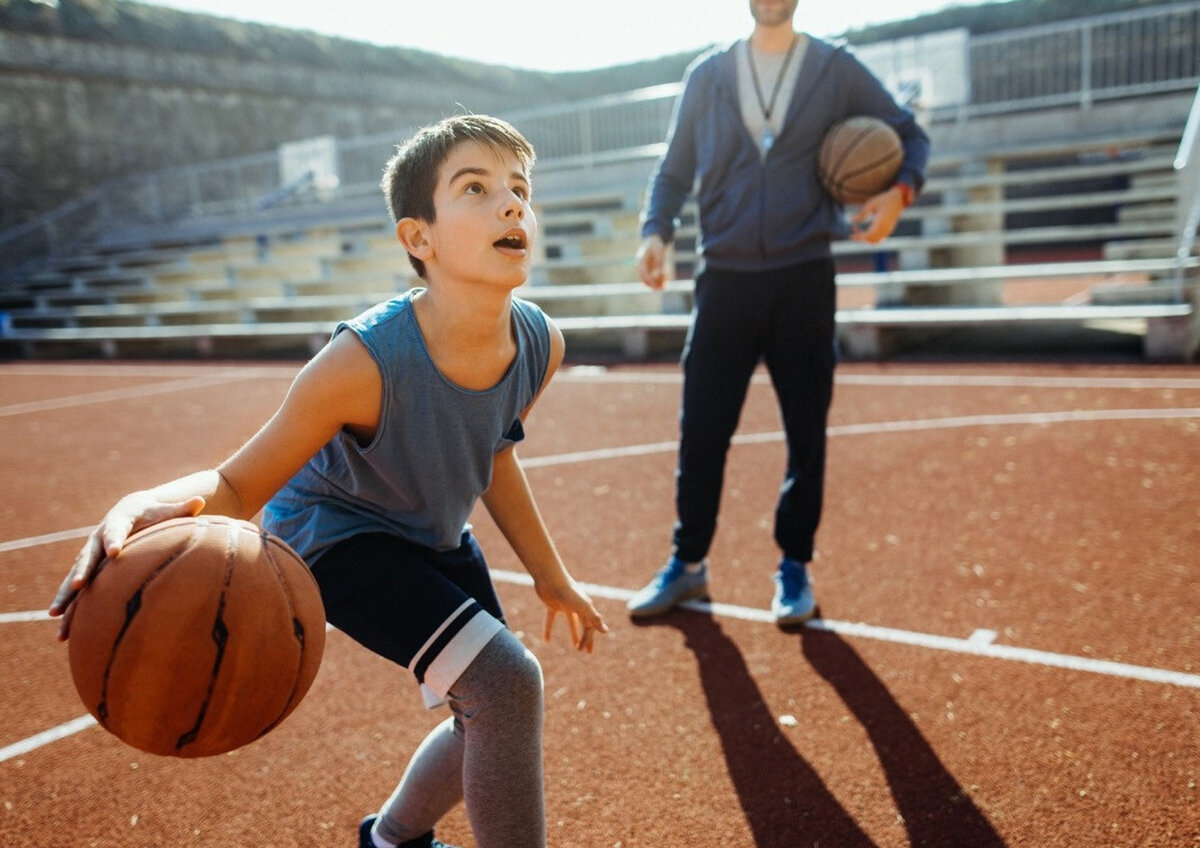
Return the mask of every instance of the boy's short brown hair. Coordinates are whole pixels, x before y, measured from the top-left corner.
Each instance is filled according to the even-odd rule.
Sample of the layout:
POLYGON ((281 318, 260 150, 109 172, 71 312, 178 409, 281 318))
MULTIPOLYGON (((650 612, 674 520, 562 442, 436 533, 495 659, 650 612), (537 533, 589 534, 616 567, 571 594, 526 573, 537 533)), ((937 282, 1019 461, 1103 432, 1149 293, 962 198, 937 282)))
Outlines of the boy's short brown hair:
MULTIPOLYGON (((419 130, 405 142, 397 147, 397 151, 386 164, 381 184, 393 223, 409 217, 433 223, 436 213, 433 200, 439 168, 455 145, 469 140, 515 156, 528 172, 532 169, 536 157, 532 145, 511 125, 500 119, 484 115, 467 114, 449 117, 419 130)), ((410 254, 410 262, 421 278, 425 276, 424 263, 410 254)))

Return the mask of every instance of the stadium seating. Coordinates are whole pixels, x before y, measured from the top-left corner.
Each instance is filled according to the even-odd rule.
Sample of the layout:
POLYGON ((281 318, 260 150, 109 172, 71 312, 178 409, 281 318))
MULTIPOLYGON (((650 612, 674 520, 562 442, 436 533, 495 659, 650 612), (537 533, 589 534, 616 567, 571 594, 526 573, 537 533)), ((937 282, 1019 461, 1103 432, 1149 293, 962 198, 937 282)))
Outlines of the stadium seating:
MULTIPOLYGON (((886 357, 950 334, 977 333, 982 328, 1091 328, 1128 340, 1151 359, 1182 359, 1196 354, 1196 253, 1178 254, 1180 179, 1172 169, 1183 126, 1162 125, 1148 129, 1113 127, 1106 133, 1088 132, 983 144, 946 143, 933 126, 934 152, 925 189, 894 235, 879 246, 839 240, 834 249, 839 268, 839 334, 843 352, 850 357, 886 357)), ((277 208, 251 216, 207 213, 169 225, 114 228, 0 287, 0 356, 307 356, 325 342, 335 323, 418 282, 394 237, 376 186, 346 185, 332 200, 277 208)), ((694 209, 685 208, 672 252, 676 281, 658 293, 636 281, 639 207, 656 149, 645 149, 613 163, 539 162, 537 208, 541 236, 529 284, 518 293, 542 305, 567 333, 572 356, 610 358, 676 355, 688 325, 698 234, 694 209)))

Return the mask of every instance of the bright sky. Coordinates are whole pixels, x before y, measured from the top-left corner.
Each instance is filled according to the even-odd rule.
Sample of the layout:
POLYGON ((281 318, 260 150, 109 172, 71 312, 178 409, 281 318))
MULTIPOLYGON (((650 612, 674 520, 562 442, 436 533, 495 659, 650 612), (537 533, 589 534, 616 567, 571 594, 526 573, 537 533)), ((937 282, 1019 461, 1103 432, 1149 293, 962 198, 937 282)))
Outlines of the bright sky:
MULTIPOLYGON (((298 29, 384 45, 415 48, 447 56, 530 69, 558 71, 591 69, 633 62, 690 50, 747 35, 752 25, 747 0, 481 0, 338 0, 334 2, 297 2, 293 0, 141 0, 151 4, 298 29)), ((797 27, 818 36, 836 35, 866 24, 900 20, 951 6, 978 5, 982 0, 801 0, 796 19, 797 27)))

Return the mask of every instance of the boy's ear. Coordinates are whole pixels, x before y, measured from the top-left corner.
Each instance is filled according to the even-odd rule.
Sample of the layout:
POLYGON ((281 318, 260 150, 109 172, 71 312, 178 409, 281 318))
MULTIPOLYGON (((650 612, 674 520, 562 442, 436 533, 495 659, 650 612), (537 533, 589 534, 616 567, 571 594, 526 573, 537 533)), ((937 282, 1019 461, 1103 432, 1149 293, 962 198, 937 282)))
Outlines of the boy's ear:
POLYGON ((418 259, 425 260, 431 255, 432 250, 425 221, 410 217, 406 217, 396 223, 396 237, 409 253, 418 259))

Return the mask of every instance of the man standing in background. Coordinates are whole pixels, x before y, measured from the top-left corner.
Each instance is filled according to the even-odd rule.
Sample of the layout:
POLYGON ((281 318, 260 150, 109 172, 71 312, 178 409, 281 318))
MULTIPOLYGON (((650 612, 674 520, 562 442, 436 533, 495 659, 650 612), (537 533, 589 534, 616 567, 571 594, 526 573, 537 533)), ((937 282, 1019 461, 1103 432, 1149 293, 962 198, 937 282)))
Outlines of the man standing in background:
POLYGON ((749 37, 706 53, 689 66, 668 132, 667 149, 650 180, 637 263, 642 282, 656 290, 664 285, 666 245, 673 239, 677 217, 698 178, 701 269, 695 279, 695 309, 683 355, 684 382, 672 557, 628 603, 631 616, 653 616, 708 593, 708 551, 714 535, 727 453, 754 369, 764 360, 778 397, 788 444, 787 467, 776 510, 774 536, 783 554, 776 571, 772 613, 780 627, 799 625, 817 613, 809 572, 822 508, 827 417, 834 385, 836 296, 831 241, 847 234, 841 207, 823 190, 817 174, 817 153, 828 128, 850 116, 873 115, 890 124, 901 136, 905 156, 894 185, 864 202, 852 221, 851 238, 874 244, 888 237, 922 185, 930 141, 911 113, 847 50, 797 31, 792 24, 798 0, 748 0, 755 27, 749 37))

